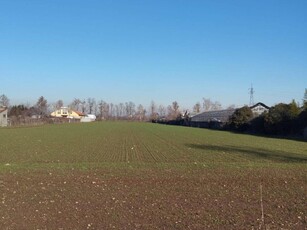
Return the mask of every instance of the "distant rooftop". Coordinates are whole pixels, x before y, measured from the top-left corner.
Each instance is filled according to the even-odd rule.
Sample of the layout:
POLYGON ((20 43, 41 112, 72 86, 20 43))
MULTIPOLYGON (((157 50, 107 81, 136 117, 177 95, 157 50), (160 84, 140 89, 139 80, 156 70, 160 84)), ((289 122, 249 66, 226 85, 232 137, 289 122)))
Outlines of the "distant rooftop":
POLYGON ((235 109, 226 109, 226 110, 208 111, 200 113, 196 115, 191 118, 191 121, 200 122, 207 122, 214 121, 223 122, 227 122, 229 117, 234 113, 235 109))
POLYGON ((1 113, 7 110, 7 107, 0 107, 0 113, 1 113))

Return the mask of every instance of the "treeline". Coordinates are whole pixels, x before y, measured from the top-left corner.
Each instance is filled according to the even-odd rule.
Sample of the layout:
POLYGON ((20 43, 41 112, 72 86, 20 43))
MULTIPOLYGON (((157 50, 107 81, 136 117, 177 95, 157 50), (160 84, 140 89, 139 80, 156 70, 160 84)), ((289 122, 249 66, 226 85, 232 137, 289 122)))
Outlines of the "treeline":
MULTIPOLYGON (((235 110, 234 114, 230 118, 225 127, 228 130, 261 134, 274 135, 301 135, 307 125, 307 90, 306 88, 302 106, 300 106, 293 100, 290 104, 280 103, 270 108, 269 111, 264 113, 259 116, 254 116, 252 110, 247 106, 235 110)), ((95 114, 98 120, 121 120, 144 121, 152 121, 169 124, 182 125, 189 125, 190 119, 188 110, 180 108, 177 101, 172 102, 169 106, 158 105, 153 101, 146 107, 140 104, 138 105, 130 101, 116 104, 108 103, 103 100, 96 101, 94 98, 82 99, 75 98, 71 103, 67 105, 70 109, 81 112, 85 114, 95 114)), ((63 100, 59 100, 54 103, 49 103, 43 96, 39 97, 37 101, 34 105, 24 104, 10 106, 10 100, 4 94, 0 96, 0 106, 6 106, 9 110, 8 114, 11 124, 29 123, 36 122, 35 119, 40 119, 40 122, 46 123, 50 121, 49 117, 52 112, 64 106, 63 100)), ((203 97, 202 103, 198 102, 194 105, 193 110, 194 114, 204 111, 217 110, 222 108, 220 103, 203 97)), ((233 104, 227 108, 234 108, 233 104)))
POLYGON ((270 108, 269 111, 264 113, 259 116, 254 117, 253 113, 250 108, 246 106, 242 108, 236 110, 229 120, 228 124, 226 125, 226 129, 233 130, 241 132, 247 132, 259 134, 290 136, 303 135, 304 131, 307 126, 307 101, 305 101, 303 106, 301 107, 293 100, 290 104, 280 103, 270 108))
MULTIPOLYGON (((170 105, 166 106, 157 104, 152 100, 149 105, 136 104, 131 101, 119 103, 109 103, 103 100, 97 100, 94 98, 81 99, 77 98, 73 99, 71 103, 65 105, 62 99, 50 104, 44 96, 39 97, 36 103, 32 105, 28 104, 10 105, 10 101, 8 97, 3 94, 0 97, 0 105, 8 107, 10 119, 20 120, 31 117, 32 118, 46 118, 54 111, 64 106, 66 106, 75 111, 81 112, 85 114, 95 114, 98 120, 126 120, 149 121, 155 121, 159 119, 162 119, 170 121, 176 120, 189 110, 181 107, 177 101, 173 101, 170 105)), ((200 102, 195 103, 192 110, 195 114, 203 111, 218 110, 222 108, 221 104, 217 101, 211 101, 211 99, 203 98, 202 103, 200 102)), ((229 108, 235 106, 230 104, 229 108)))
MULTIPOLYGON (((75 111, 81 112, 84 114, 95 114, 98 120, 123 120, 146 121, 156 120, 160 117, 170 120, 176 119, 181 113, 178 102, 176 101, 172 102, 172 104, 166 107, 162 105, 158 105, 153 101, 151 101, 150 105, 146 107, 140 104, 138 105, 130 101, 116 104, 107 102, 103 100, 96 101, 94 98, 83 99, 83 100, 76 98, 66 106, 75 111)), ((22 104, 10 106, 9 100, 7 96, 1 94, 0 99, 0 105, 8 108, 8 115, 12 124, 20 122, 25 123, 30 119, 45 119, 49 117, 52 112, 64 106, 63 100, 59 100, 54 103, 48 103, 47 99, 43 96, 39 97, 36 103, 32 105, 28 104, 22 104)))

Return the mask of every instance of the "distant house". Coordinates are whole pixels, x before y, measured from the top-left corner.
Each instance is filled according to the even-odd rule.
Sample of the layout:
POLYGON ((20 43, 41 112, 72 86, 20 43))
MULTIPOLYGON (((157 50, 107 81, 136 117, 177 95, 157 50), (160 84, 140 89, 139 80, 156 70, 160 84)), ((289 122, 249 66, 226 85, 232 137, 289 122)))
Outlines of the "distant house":
POLYGON ((257 116, 263 113, 268 111, 271 108, 263 103, 260 102, 252 106, 250 106, 251 111, 252 109, 253 114, 257 116))
MULTIPOLYGON (((190 121, 191 126, 195 127, 210 128, 214 128, 218 129, 223 127, 226 124, 230 117, 234 113, 236 109, 225 109, 227 110, 208 111, 197 114, 193 116, 191 116, 190 121)), ((270 109, 270 107, 269 107, 264 104, 260 102, 256 104, 250 107, 250 108, 256 117, 257 116, 270 109)))
POLYGON ((8 117, 7 113, 8 111, 6 107, 0 107, 0 127, 4 127, 8 126, 8 117))
POLYGON ((81 119, 82 117, 86 117, 84 116, 86 115, 81 112, 76 111, 72 110, 67 107, 61 107, 60 109, 53 112, 51 114, 52 117, 63 118, 77 119, 81 119))
POLYGON ((80 121, 83 122, 92 122, 96 120, 96 116, 91 114, 89 114, 84 117, 82 117, 80 121))
POLYGON ((191 117, 190 122, 191 126, 195 127, 210 128, 221 128, 228 120, 230 116, 234 113, 235 109, 225 109, 227 110, 208 111, 197 114, 191 117))

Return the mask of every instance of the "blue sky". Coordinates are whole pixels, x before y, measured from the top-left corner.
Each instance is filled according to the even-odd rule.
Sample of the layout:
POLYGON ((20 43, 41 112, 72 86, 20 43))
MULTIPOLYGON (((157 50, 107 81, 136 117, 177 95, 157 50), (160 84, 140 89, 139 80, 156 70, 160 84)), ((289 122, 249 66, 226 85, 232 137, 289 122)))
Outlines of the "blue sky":
POLYGON ((167 105, 176 100, 181 107, 190 108, 204 97, 221 102, 224 107, 233 104, 240 106, 249 103, 248 89, 252 82, 255 90, 254 99, 270 105, 280 102, 289 102, 294 99, 300 102, 307 87, 307 0, 288 0, 266 1, 238 0, 229 1, 185 0, 132 0, 126 1, 82 0, 0 0, 0 94, 5 93, 13 103, 34 103, 41 94, 51 103, 61 99, 67 104, 75 98, 82 99, 92 97, 115 103, 130 101, 147 106, 153 100, 158 104, 167 105))

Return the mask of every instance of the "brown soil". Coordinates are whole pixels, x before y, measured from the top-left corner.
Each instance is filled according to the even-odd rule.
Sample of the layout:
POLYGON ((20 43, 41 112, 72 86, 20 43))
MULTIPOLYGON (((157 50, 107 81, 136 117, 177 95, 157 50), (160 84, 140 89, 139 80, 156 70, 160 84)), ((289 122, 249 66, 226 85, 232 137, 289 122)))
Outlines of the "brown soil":
POLYGON ((1 229, 260 229, 304 229, 306 225, 306 170, 282 169, 209 169, 188 170, 178 169, 100 169, 84 171, 76 170, 37 170, 25 172, 0 173, 0 223, 1 229), (260 184, 263 188, 264 224, 262 221, 260 184))

